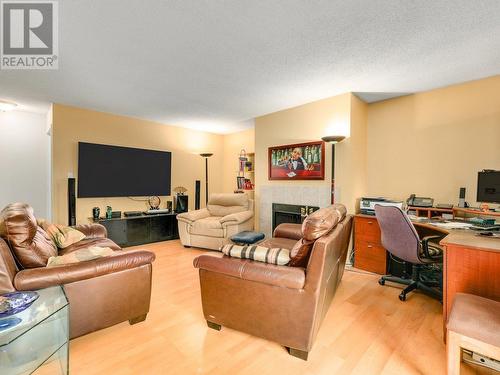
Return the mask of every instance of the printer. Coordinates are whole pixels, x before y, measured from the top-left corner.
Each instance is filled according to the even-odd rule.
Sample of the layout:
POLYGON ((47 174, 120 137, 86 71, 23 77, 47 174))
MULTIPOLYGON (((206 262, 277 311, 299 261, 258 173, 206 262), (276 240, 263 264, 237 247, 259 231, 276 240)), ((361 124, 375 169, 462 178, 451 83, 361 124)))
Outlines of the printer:
POLYGON ((360 201, 360 213, 368 215, 375 215, 375 205, 379 204, 385 206, 395 206, 403 209, 403 201, 396 201, 390 200, 386 198, 380 197, 362 197, 360 201))

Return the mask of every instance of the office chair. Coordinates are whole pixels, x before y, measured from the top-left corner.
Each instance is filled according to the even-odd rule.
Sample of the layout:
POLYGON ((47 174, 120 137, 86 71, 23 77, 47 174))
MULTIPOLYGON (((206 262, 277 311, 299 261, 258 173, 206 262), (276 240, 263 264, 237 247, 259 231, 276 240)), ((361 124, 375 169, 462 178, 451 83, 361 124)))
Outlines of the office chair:
POLYGON ((386 281, 394 282, 403 284, 408 286, 401 293, 398 298, 404 302, 408 293, 414 290, 420 290, 434 298, 442 301, 442 291, 434 288, 441 286, 442 282, 438 281, 428 281, 422 278, 421 271, 423 266, 435 263, 442 263, 442 248, 436 243, 430 241, 437 241, 445 236, 442 232, 435 231, 440 235, 425 236, 421 238, 407 215, 399 207, 376 205, 375 210, 376 215, 381 231, 381 238, 383 247, 393 255, 412 265, 412 273, 409 278, 390 276, 382 276, 379 281, 379 285, 384 285, 386 281))

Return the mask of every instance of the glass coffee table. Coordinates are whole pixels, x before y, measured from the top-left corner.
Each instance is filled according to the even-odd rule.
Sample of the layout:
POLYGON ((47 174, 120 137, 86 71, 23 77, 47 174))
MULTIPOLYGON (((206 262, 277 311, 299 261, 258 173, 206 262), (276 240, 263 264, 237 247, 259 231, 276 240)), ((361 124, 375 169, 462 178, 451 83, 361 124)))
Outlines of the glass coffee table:
POLYGON ((6 318, 0 318, 0 321, 14 317, 22 320, 15 326, 0 331, 0 374, 5 375, 32 374, 40 375, 49 374, 68 374, 69 328, 69 304, 62 287, 58 286, 36 291, 40 297, 29 307, 25 310, 6 318))

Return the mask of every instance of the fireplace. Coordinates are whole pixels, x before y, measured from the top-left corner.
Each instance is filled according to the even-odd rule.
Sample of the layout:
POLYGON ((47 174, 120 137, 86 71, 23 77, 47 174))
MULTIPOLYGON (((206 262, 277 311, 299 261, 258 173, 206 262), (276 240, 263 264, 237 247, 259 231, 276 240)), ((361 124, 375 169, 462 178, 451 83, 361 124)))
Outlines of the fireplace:
POLYGON ((279 224, 286 223, 302 223, 306 216, 318 210, 320 208, 315 206, 297 205, 276 203, 272 203, 272 232, 279 224))

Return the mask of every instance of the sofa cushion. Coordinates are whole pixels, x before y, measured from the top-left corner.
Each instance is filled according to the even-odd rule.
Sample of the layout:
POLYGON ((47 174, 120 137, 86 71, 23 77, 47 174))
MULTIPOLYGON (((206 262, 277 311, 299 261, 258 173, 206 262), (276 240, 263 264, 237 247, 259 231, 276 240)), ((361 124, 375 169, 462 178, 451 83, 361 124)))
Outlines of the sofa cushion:
POLYGON ((215 216, 212 216, 195 221, 192 225, 190 230, 191 234, 198 235, 213 237, 220 237, 220 238, 224 237, 224 231, 221 223, 220 222, 221 217, 215 216))
POLYGON ((0 213, 0 236, 6 240, 10 247, 15 257, 23 268, 28 268, 45 267, 49 258, 57 255, 57 248, 45 231, 38 226, 31 207, 23 203, 13 203, 5 207, 0 213))
POLYGON ((209 205, 232 206, 241 206, 248 210, 248 195, 239 193, 214 193, 210 195, 208 203, 209 205))
POLYGON ((82 249, 63 255, 49 258, 47 265, 47 267, 76 263, 87 261, 100 258, 107 256, 113 255, 114 251, 108 247, 99 247, 95 246, 82 249))
POLYGON ((223 217, 228 215, 242 212, 247 211, 245 207, 239 206, 224 206, 212 205, 208 205, 207 207, 209 211, 212 216, 223 217))
POLYGON ((271 264, 282 265, 288 264, 290 260, 290 252, 288 249, 276 248, 270 248, 257 245, 237 245, 229 244, 221 247, 222 253, 228 256, 244 259, 248 259, 271 264))
POLYGON ((346 211, 345 206, 338 204, 334 204, 334 205, 321 209, 307 216, 302 225, 302 230, 303 238, 309 241, 314 241, 332 230, 336 226, 338 222, 343 220, 346 215, 346 211))
POLYGON ((88 248, 93 247, 108 247, 115 251, 119 251, 122 249, 118 245, 111 240, 107 238, 92 237, 88 237, 84 239, 63 249, 59 249, 59 255, 63 255, 71 253, 79 250, 88 248))
POLYGON ((55 244, 59 248, 64 248, 69 246, 80 241, 87 236, 85 234, 73 228, 67 226, 49 223, 44 220, 38 220, 38 225, 45 231, 55 244))
POLYGON ((498 347, 500 346, 500 301, 496 301, 470 294, 462 293, 457 293, 454 298, 452 307, 447 324, 447 329, 465 336, 470 337, 488 344, 498 347))
POLYGON ((247 194, 220 193, 218 194, 211 194, 207 206, 207 208, 212 216, 223 217, 231 214, 245 211, 249 209, 249 202, 247 194))
POLYGON ((304 239, 300 239, 294 245, 290 252, 290 256, 291 260, 290 261, 289 266, 296 267, 307 267, 311 251, 315 241, 309 241, 304 239))

